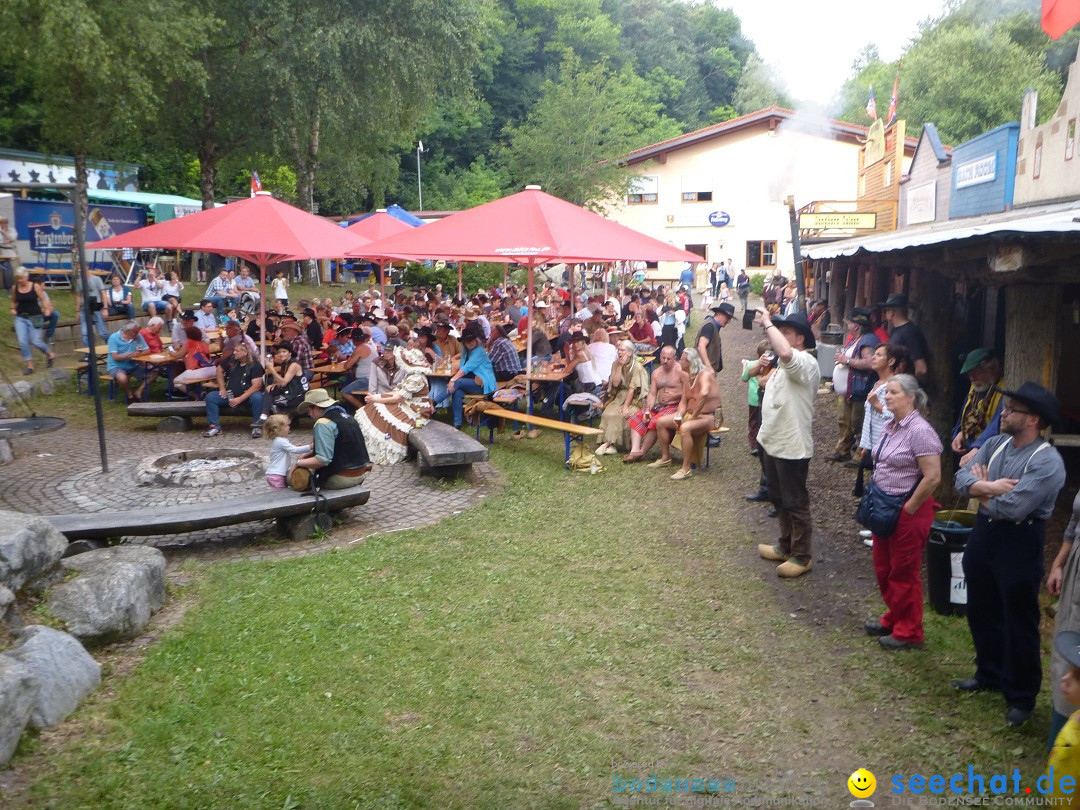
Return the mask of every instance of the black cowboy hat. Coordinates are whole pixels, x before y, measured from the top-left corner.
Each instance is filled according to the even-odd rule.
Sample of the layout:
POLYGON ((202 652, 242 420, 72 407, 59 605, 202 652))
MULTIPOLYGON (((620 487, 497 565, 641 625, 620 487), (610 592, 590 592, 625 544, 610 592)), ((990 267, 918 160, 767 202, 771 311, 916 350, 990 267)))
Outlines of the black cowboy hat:
POLYGON ((794 329, 805 337, 805 348, 811 349, 816 347, 816 340, 807 318, 805 314, 801 312, 795 312, 785 318, 772 318, 772 324, 777 327, 787 326, 794 329))
POLYGON ((1011 391, 1000 389, 1003 396, 1019 401, 1026 405, 1035 413, 1044 419, 1051 425, 1056 425, 1060 423, 1058 399, 1047 389, 1032 381, 1025 381, 1017 390, 1011 391))
POLYGON ((909 305, 907 296, 901 293, 893 293, 888 296, 885 301, 878 305, 883 309, 894 308, 901 308, 906 309, 909 305))
POLYGON ((727 302, 722 302, 710 308, 715 315, 717 313, 726 315, 729 319, 734 317, 735 309, 731 303, 727 302))

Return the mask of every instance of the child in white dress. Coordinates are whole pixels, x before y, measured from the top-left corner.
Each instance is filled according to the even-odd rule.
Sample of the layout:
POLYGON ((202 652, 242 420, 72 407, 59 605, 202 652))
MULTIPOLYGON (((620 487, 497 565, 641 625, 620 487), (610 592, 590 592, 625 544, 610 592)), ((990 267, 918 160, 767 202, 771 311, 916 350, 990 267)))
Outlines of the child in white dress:
POLYGON ((265 420, 264 429, 266 437, 272 440, 269 464, 266 471, 265 478, 270 487, 277 489, 285 489, 287 485, 287 476, 294 462, 291 456, 310 452, 310 445, 295 446, 286 438, 290 430, 290 417, 285 414, 274 414, 265 420))

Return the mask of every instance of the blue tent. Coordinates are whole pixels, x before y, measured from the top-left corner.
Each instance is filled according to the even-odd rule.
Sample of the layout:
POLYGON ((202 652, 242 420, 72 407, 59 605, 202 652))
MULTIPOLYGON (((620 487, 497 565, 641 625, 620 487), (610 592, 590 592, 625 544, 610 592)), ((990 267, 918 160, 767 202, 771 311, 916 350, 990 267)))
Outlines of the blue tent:
MULTIPOLYGON (((414 227, 425 224, 424 220, 417 217, 399 206, 395 204, 384 210, 387 214, 405 223, 414 227)), ((373 216, 378 211, 369 213, 348 221, 347 225, 351 225, 373 216)))

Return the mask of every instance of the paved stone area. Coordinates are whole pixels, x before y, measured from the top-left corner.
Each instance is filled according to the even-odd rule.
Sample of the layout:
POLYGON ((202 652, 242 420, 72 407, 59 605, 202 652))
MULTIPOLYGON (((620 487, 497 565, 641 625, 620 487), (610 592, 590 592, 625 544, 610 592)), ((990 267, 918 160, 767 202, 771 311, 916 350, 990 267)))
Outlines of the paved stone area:
MULTIPOLYGON (((209 439, 194 431, 180 435, 147 431, 112 433, 107 437, 109 472, 102 474, 96 432, 69 428, 37 437, 12 440, 16 461, 0 468, 0 508, 38 514, 58 514, 154 507, 169 507, 228 498, 241 500, 249 493, 265 493, 267 486, 261 475, 256 481, 204 487, 137 486, 134 470, 143 459, 181 450, 231 448, 253 451, 268 460, 270 442, 251 439, 245 431, 227 428, 225 435, 209 439)), ((368 504, 338 513, 340 522, 323 541, 284 542, 276 539, 273 521, 253 522, 214 530, 163 536, 129 538, 127 542, 152 545, 164 551, 174 565, 193 558, 200 561, 276 559, 296 557, 354 544, 371 535, 431 525, 446 517, 474 506, 497 487, 501 478, 490 463, 474 464, 472 472, 462 480, 446 483, 418 474, 414 461, 386 467, 376 467, 363 482, 372 491, 368 504)), ((294 444, 310 443, 310 431, 299 430, 289 435, 294 444)))

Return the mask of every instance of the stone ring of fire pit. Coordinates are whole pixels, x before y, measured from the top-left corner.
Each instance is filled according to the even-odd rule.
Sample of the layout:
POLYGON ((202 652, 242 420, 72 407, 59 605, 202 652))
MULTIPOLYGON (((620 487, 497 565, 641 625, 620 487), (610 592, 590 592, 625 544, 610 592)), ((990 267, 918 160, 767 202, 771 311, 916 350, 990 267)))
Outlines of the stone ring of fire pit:
POLYGON ((251 481, 262 475, 265 467, 264 461, 254 453, 244 450, 223 448, 211 450, 178 451, 162 456, 144 460, 138 467, 134 475, 138 486, 210 486, 251 481))

